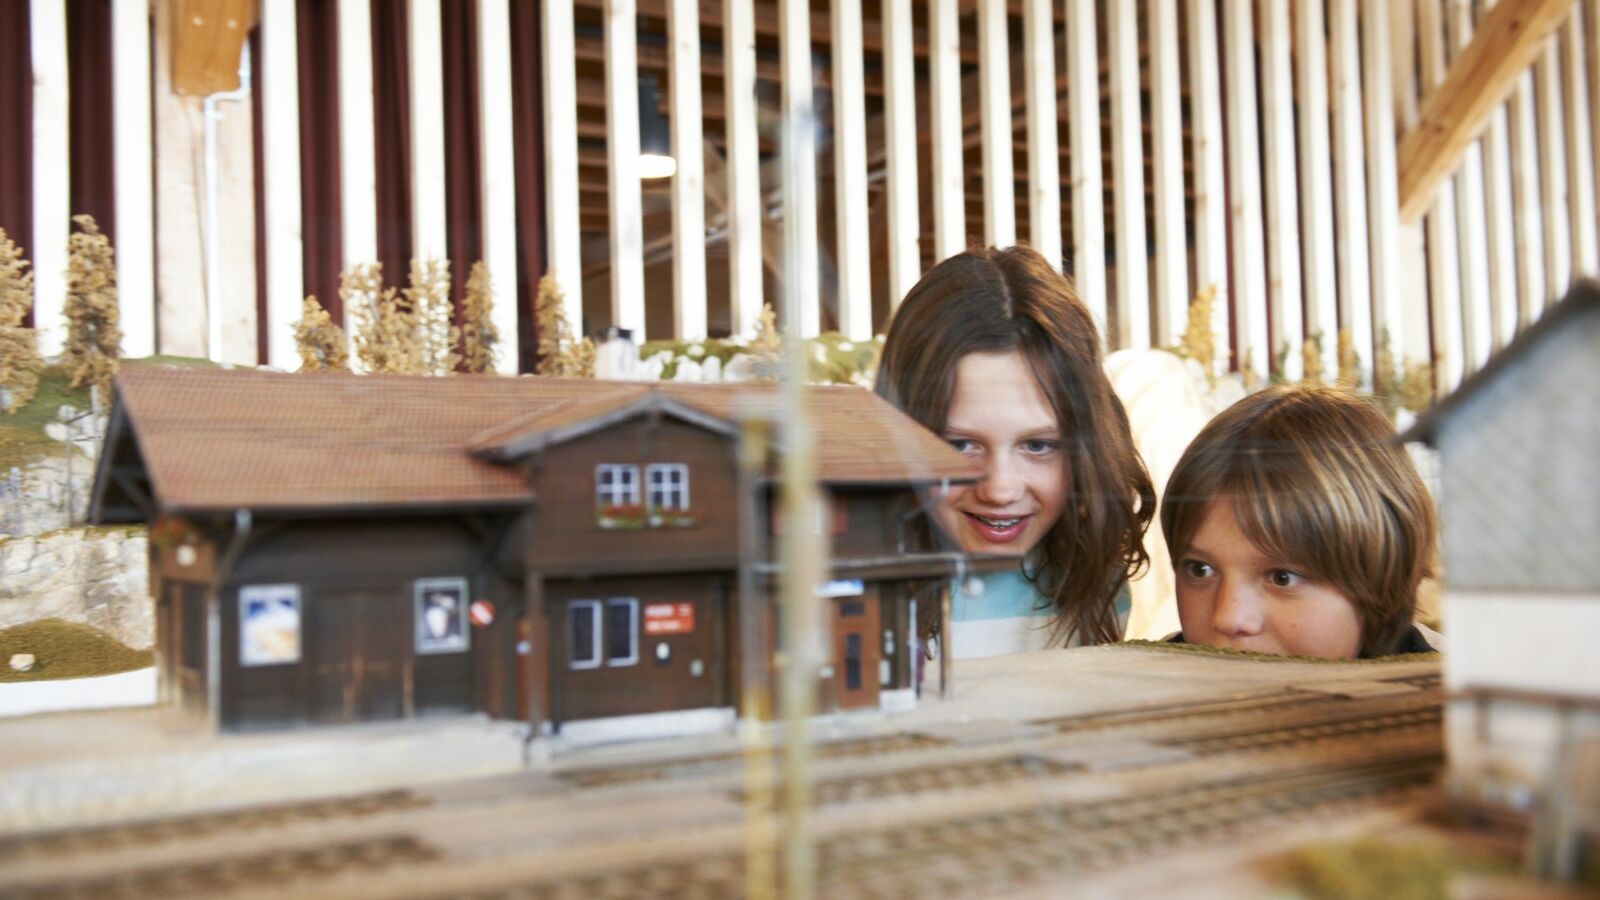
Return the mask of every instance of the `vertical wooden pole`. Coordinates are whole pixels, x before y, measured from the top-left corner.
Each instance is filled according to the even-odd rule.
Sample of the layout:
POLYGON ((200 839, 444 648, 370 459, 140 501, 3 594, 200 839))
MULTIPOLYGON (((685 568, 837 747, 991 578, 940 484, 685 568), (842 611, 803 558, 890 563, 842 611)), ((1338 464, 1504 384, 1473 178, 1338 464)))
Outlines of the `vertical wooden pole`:
POLYGON ((1485 202, 1487 233, 1488 290, 1490 317, 1490 344, 1492 350, 1497 350, 1508 342, 1514 334, 1517 303, 1516 228, 1513 200, 1508 109, 1503 105, 1492 114, 1482 141, 1483 161, 1487 180, 1485 202))
POLYGON ((1534 65, 1541 183, 1541 212, 1544 238, 1546 295, 1550 301, 1565 295, 1572 279, 1572 261, 1566 157, 1562 113, 1563 104, 1560 80, 1560 46, 1553 35, 1545 51, 1534 65))
POLYGON ((1537 108, 1532 70, 1523 73, 1509 103, 1513 200, 1515 211, 1519 299, 1516 314, 1516 329, 1520 330, 1541 316, 1548 291, 1546 283, 1543 218, 1541 210, 1540 158, 1536 118, 1537 108))
POLYGON ((1297 184, 1290 11, 1288 0, 1261 0, 1261 80, 1266 179, 1266 214, 1269 323, 1267 343, 1271 354, 1266 362, 1270 370, 1291 381, 1299 381, 1303 375, 1303 334, 1300 237, 1298 227, 1297 184))
POLYGON ((1189 298, 1188 266, 1189 262, 1185 207, 1181 105, 1181 58, 1179 50, 1178 0, 1155 0, 1148 9, 1151 77, 1152 144, 1155 209, 1154 346, 1167 347, 1176 344, 1185 327, 1189 298))
POLYGON ((989 246, 1008 247, 1016 242, 1010 75, 1010 51, 1006 0, 977 0, 982 145, 984 224, 984 240, 989 246))
POLYGON ((674 337, 687 341, 703 340, 707 335, 708 303, 706 284, 704 163, 702 126, 700 34, 698 0, 671 0, 668 9, 668 29, 671 43, 670 58, 671 149, 677 167, 672 182, 673 273, 674 337))
MULTIPOLYGON (((151 105, 150 16, 147 0, 112 0, 115 197, 118 228, 116 254, 120 323, 123 333, 122 354, 132 359, 155 353, 154 242, 151 105)), ((293 163, 298 171, 298 150, 293 163)))
MULTIPOLYGON (((1466 370, 1469 374, 1485 365, 1491 350, 1488 250, 1482 155, 1479 142, 1473 142, 1464 152, 1455 183, 1461 279, 1462 325, 1466 370)), ((1455 56, 1470 43, 1473 24, 1469 0, 1448 0, 1446 31, 1451 36, 1447 44, 1451 49, 1449 56, 1455 56)))
POLYGON ((1597 243, 1594 157, 1587 58, 1593 48, 1586 48, 1584 41, 1584 16, 1590 12, 1581 4, 1575 4, 1560 32, 1562 49, 1564 112, 1569 194, 1569 214, 1573 272, 1578 276, 1590 277, 1600 274, 1600 247, 1597 243))
MULTIPOLYGON (((517 235, 512 90, 509 0, 477 0, 477 29, 479 97, 481 113, 479 117, 480 202, 484 263, 497 290, 491 316, 500 337, 500 345, 494 368, 504 375, 518 372, 517 342, 519 311, 516 288, 520 282, 517 254, 517 235)), ((471 266, 472 260, 456 260, 455 266, 471 266)), ((581 318, 569 320, 575 329, 581 329, 581 318)))
POLYGON ((752 5, 744 0, 723 0, 727 161, 726 166, 727 181, 730 277, 731 329, 734 335, 753 336, 763 305, 763 274, 761 204, 756 98, 754 16, 752 5))
POLYGON ((832 34, 835 200, 838 269, 838 308, 839 330, 852 340, 870 339, 873 331, 871 298, 870 247, 863 75, 862 18, 860 0, 832 0, 832 34))
POLYGON ((26 249, 33 259, 34 317, 38 350, 43 356, 59 355, 65 343, 67 326, 64 310, 67 289, 66 275, 71 227, 69 103, 66 0, 30 0, 30 46, 33 74, 33 245, 26 249))
POLYGON ((889 288, 892 306, 897 305, 920 277, 921 267, 918 197, 916 118, 916 86, 914 70, 911 0, 882 0, 883 20, 885 83, 885 122, 887 149, 889 288))
POLYGON ((1264 383, 1268 375, 1272 351, 1267 332, 1267 299, 1259 156, 1249 150, 1259 146, 1255 67, 1255 38, 1251 4, 1225 4, 1224 15, 1224 57, 1228 89, 1227 123, 1230 151, 1228 161, 1230 200, 1231 254, 1235 291, 1232 304, 1233 322, 1232 341, 1238 355, 1238 368, 1264 383))
POLYGON ((638 162, 639 153, 638 78, 636 44, 636 0, 605 0, 604 27, 609 206, 612 324, 632 331, 636 343, 646 342, 642 231, 642 206, 638 162))
MULTIPOLYGON (((413 257, 420 262, 447 258, 445 195, 446 168, 443 129, 444 120, 442 34, 440 0, 410 0, 408 7, 408 42, 410 113, 412 152, 411 186, 413 210, 413 257)), ((388 273, 390 279, 397 281, 406 274, 388 273)))
MULTIPOLYGON (((1190 70, 1192 147, 1194 180, 1195 264, 1197 289, 1214 288, 1212 330, 1219 347, 1227 347, 1231 298, 1228 269, 1227 206, 1224 172, 1224 142, 1220 79, 1220 54, 1217 39, 1214 3, 1209 0, 1187 0, 1188 61, 1190 70)), ((1217 375, 1229 366, 1224 353, 1216 359, 1217 375)))
POLYGON ((578 144, 576 120, 576 64, 574 46, 573 0, 543 0, 542 40, 546 210, 545 237, 547 244, 548 271, 563 294, 565 318, 579 336, 584 333, 580 236, 578 144))
MULTIPOLYGON (((1456 194, 1452 188, 1436 191, 1434 205, 1426 219, 1430 292, 1430 314, 1436 394, 1442 396, 1453 390, 1461 381, 1465 371, 1465 361, 1460 298, 1460 271, 1456 230, 1456 194)), ((1443 81, 1446 68, 1441 0, 1417 0, 1420 85, 1423 99, 1443 81)))
POLYGON ((1329 133, 1326 35, 1323 12, 1324 0, 1309 0, 1297 6, 1295 59, 1297 78, 1299 135, 1301 236, 1303 241, 1304 317, 1306 334, 1317 338, 1324 374, 1337 371, 1338 302, 1332 192, 1331 153, 1329 133))
POLYGON ((1116 330, 1107 340, 1114 347, 1149 347, 1150 339, 1147 239, 1145 217, 1145 198, 1138 48, 1137 11, 1133 4, 1112 2, 1106 5, 1106 32, 1109 47, 1111 124, 1114 219, 1116 330))
POLYGON ((1108 309, 1105 261, 1101 121, 1099 98, 1096 8, 1095 0, 1067 0, 1066 23, 1071 183, 1073 268, 1077 290, 1104 332, 1108 309))
MULTIPOLYGON (((935 263, 966 249, 965 201, 962 168, 960 41, 957 0, 928 0, 929 68, 932 147, 931 152, 935 263)), ((900 298, 891 297, 891 304, 900 298)))
POLYGON ((1368 250, 1367 207, 1365 197, 1365 158, 1359 54, 1357 0, 1329 0, 1328 14, 1331 43, 1331 103, 1333 114, 1334 185, 1337 223, 1336 252, 1339 262, 1340 331, 1348 334, 1360 362, 1363 379, 1369 384, 1373 354, 1372 302, 1368 250))
POLYGON ((1027 126, 1029 187, 1028 192, 1029 230, 1031 244, 1058 272, 1062 267, 1061 210, 1055 62, 1053 0, 1028 0, 1024 9, 1024 68, 1027 126))

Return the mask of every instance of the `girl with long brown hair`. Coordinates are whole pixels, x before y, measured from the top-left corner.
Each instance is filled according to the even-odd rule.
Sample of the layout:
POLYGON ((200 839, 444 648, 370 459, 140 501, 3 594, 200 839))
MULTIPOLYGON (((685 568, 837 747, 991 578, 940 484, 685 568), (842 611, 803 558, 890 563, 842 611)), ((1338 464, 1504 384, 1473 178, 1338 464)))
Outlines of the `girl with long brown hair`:
POLYGON ((972 249, 940 262, 909 291, 891 321, 877 376, 876 391, 980 464, 986 473, 978 484, 945 490, 927 498, 930 540, 970 553, 997 553, 1019 556, 1018 570, 986 579, 982 595, 956 591, 952 611, 952 656, 988 655, 1051 646, 1112 642, 1122 637, 1115 604, 1129 577, 1149 562, 1141 540, 1154 512, 1153 483, 1135 449, 1125 411, 1104 374, 1100 333, 1071 284, 1030 247, 972 249))

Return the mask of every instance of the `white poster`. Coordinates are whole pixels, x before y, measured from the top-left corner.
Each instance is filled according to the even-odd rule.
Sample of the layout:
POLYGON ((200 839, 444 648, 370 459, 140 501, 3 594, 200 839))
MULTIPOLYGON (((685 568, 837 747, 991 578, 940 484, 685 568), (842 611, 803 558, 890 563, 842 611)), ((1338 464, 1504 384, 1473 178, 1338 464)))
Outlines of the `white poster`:
POLYGON ((292 584, 250 585, 241 587, 239 595, 240 623, 240 662, 242 666, 258 666, 299 662, 301 653, 301 599, 299 586, 292 584))

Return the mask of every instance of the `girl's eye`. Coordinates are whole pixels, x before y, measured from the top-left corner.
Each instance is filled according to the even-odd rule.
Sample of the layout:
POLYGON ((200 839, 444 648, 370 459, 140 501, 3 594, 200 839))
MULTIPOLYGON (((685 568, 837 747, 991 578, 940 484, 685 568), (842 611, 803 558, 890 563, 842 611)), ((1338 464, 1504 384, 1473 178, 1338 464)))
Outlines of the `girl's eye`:
POLYGON ((1278 569, 1270 572, 1268 576, 1270 583, 1276 587, 1285 588, 1295 587, 1305 581, 1304 576, 1290 570, 1278 569))
POLYGON ((1214 570, 1210 564, 1196 560, 1188 560, 1183 563, 1184 572, 1189 577, 1198 579, 1202 579, 1208 577, 1213 574, 1214 570))
POLYGON ((947 438, 947 443, 959 452, 964 453, 974 452, 977 448, 976 442, 968 439, 954 438, 947 438))
POLYGON ((1055 452, 1059 447, 1059 443, 1055 441, 1040 439, 1035 439, 1026 441, 1021 444, 1023 451, 1031 455, 1046 455, 1055 452))

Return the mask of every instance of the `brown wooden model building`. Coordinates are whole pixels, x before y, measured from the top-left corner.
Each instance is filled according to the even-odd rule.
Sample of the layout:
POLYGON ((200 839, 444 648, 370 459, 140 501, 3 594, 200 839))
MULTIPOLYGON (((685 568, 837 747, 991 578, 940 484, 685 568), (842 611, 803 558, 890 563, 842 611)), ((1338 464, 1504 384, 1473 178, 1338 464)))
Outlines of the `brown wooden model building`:
MULTIPOLYGON (((739 595, 741 535, 761 535, 755 546, 773 547, 774 466, 743 482, 739 474, 740 420, 750 408, 774 409, 777 391, 764 386, 645 384, 533 378, 367 376, 155 368, 131 368, 120 375, 90 512, 97 523, 151 523, 150 573, 163 699, 208 714, 226 730, 475 711, 529 721, 547 732, 573 721, 676 711, 734 711, 742 609, 771 602, 770 564, 749 598, 739 595)), ((820 674, 822 709, 903 705, 913 698, 914 585, 951 576, 959 556, 905 550, 918 487, 972 481, 979 472, 960 454, 866 390, 813 387, 820 478, 829 501, 821 527, 831 533, 830 659, 820 674)))

